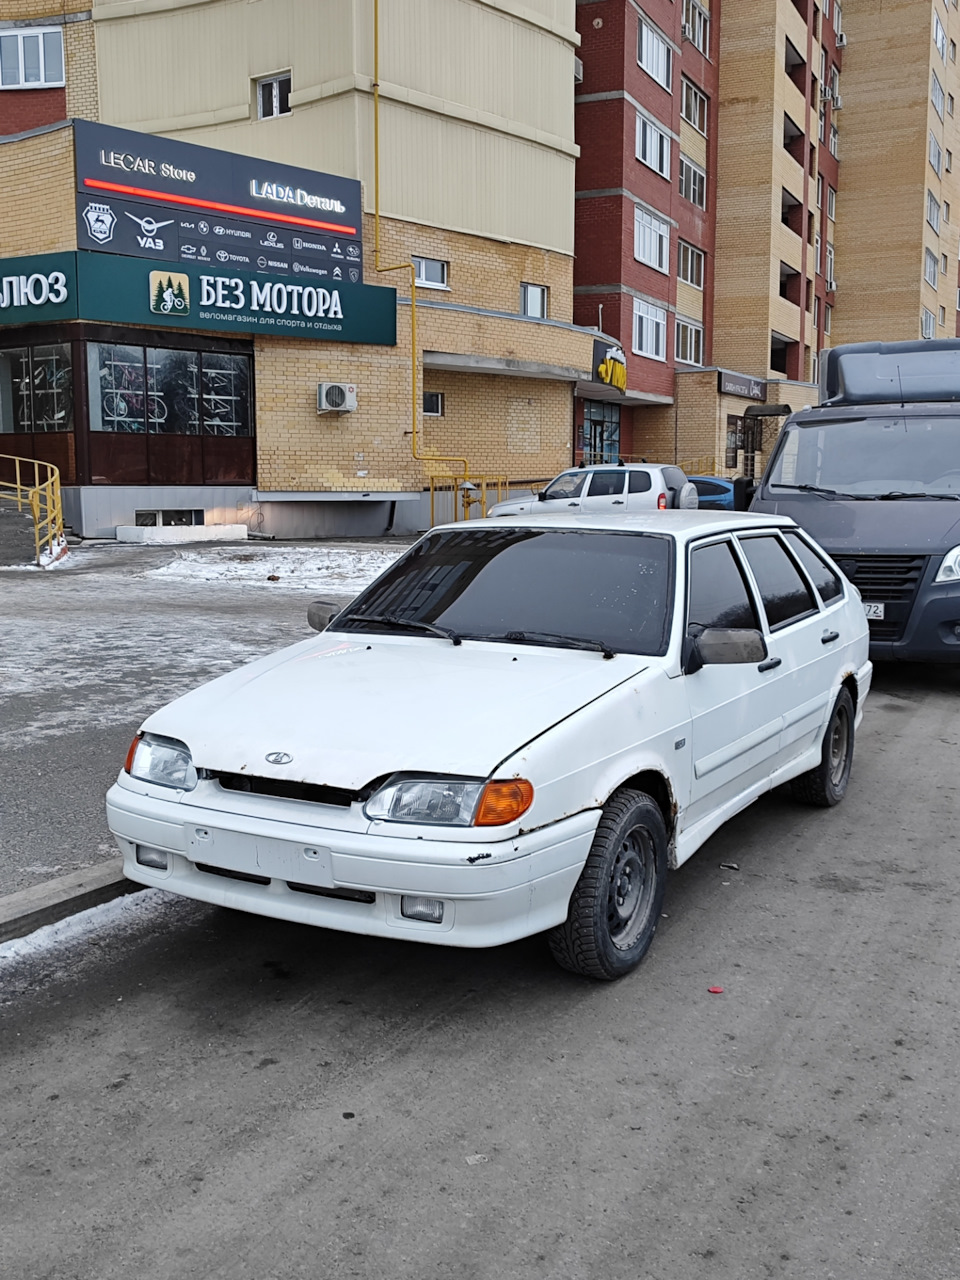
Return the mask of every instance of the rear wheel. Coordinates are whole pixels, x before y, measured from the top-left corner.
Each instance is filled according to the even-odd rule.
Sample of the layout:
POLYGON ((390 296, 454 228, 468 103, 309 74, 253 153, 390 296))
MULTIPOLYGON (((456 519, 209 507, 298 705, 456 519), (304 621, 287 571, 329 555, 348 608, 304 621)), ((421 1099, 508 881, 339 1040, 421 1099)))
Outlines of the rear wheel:
POLYGON ((854 748, 854 709, 852 697, 847 689, 842 688, 835 704, 823 741, 820 765, 793 780, 791 785, 794 796, 802 802, 817 807, 832 807, 843 799, 850 777, 854 748))
POLYGON ((625 789, 616 793, 605 807, 587 861, 571 897, 567 920, 549 933, 549 944, 555 960, 566 970, 595 979, 613 980, 635 969, 653 941, 664 897, 667 867, 667 835, 663 816, 656 802, 646 793, 625 789))

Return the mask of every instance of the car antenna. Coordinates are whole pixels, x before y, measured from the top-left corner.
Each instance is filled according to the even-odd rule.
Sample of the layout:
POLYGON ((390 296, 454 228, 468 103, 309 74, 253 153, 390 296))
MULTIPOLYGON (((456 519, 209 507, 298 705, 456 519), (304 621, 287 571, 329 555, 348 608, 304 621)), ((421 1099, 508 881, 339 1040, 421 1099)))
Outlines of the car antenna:
POLYGON ((900 366, 898 363, 897 365, 898 380, 901 398, 901 408, 905 409, 905 404, 900 366))

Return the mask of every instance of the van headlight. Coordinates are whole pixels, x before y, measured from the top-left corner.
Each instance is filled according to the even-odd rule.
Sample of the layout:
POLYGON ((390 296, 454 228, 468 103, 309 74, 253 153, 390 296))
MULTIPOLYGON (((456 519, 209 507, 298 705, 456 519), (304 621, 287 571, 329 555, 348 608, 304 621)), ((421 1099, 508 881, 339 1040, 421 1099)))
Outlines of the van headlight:
POLYGON ((960 546, 952 549, 945 554, 934 580, 935 583, 954 582, 960 581, 960 546))
POLYGON ((131 777, 154 784, 189 791, 197 786, 198 777, 189 748, 182 741, 144 732, 135 738, 128 752, 124 768, 131 777))
POLYGON ((371 796, 363 807, 367 818, 427 825, 470 826, 496 826, 508 824, 521 816, 533 802, 534 789, 530 782, 520 779, 481 781, 422 777, 391 780, 371 796))

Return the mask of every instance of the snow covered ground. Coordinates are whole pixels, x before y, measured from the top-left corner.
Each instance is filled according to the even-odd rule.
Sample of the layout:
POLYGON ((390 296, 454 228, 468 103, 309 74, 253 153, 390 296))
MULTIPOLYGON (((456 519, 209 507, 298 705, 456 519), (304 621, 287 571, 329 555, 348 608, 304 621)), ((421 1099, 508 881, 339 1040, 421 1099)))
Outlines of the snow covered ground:
POLYGON ((269 583, 275 578, 286 587, 337 594, 358 592, 395 561, 405 547, 369 546, 353 542, 302 546, 280 546, 269 544, 257 546, 202 548, 179 551, 167 564, 148 571, 148 577, 181 582, 210 582, 254 584, 269 583))

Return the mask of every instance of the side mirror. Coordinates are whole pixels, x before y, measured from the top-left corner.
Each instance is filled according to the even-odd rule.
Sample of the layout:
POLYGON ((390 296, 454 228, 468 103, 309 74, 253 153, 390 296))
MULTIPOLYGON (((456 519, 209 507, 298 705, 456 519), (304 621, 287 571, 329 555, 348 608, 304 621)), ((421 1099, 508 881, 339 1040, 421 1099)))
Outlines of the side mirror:
POLYGON ((540 503, 546 500, 545 490, 542 490, 537 493, 537 499, 540 503))
POLYGON ((307 610, 307 620, 310 627, 319 632, 325 630, 331 622, 342 610, 341 606, 328 601, 319 600, 309 603, 307 610))
POLYGON ((705 665, 726 665, 756 663, 764 662, 768 655, 767 647, 761 632, 751 629, 735 629, 707 628, 694 637, 688 634, 684 646, 683 670, 685 674, 693 674, 705 665))

